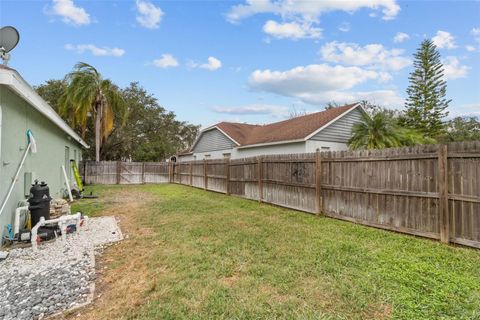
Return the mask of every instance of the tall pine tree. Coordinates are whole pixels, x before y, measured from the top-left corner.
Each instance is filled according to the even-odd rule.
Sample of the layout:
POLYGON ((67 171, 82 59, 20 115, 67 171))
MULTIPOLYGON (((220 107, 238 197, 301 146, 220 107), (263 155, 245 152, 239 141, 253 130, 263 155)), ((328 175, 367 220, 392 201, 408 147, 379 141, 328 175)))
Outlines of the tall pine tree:
POLYGON ((443 78, 443 65, 440 60, 440 55, 436 47, 430 39, 427 39, 422 42, 420 47, 414 55, 414 71, 410 74, 409 79, 410 84, 407 90, 408 97, 406 101, 405 124, 409 127, 418 130, 426 137, 434 139, 438 138, 444 130, 443 118, 448 115, 447 107, 451 101, 446 99, 446 82, 443 78))

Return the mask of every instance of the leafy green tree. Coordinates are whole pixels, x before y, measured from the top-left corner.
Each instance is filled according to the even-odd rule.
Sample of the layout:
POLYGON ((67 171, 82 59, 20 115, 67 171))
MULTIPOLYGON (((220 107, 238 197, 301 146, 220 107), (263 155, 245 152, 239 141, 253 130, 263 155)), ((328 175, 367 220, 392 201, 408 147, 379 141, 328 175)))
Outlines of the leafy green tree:
POLYGON ((46 83, 34 87, 37 93, 58 113, 59 109, 59 102, 61 97, 65 94, 67 87, 67 83, 63 80, 56 80, 52 79, 45 82, 46 83))
POLYGON ((200 127, 177 120, 175 114, 167 111, 160 106, 156 98, 150 94, 136 82, 133 82, 121 92, 128 107, 128 112, 129 116, 128 121, 124 126, 116 125, 114 130, 102 149, 102 158, 109 160, 116 160, 120 159, 138 161, 160 161, 180 151, 189 147, 194 142, 200 127))
POLYGON ((478 118, 474 117, 457 117, 447 122, 446 127, 447 125, 446 133, 443 140, 450 141, 469 141, 480 140, 480 122, 478 118))
MULTIPOLYGON (((144 90, 139 84, 134 82, 120 92, 127 107, 128 119, 125 124, 121 116, 115 116, 112 132, 103 142, 100 151, 100 158, 107 160, 159 161, 190 147, 193 143, 201 127, 178 120, 173 112, 166 111, 158 102, 156 98, 144 90)), ((67 82, 60 80, 50 80, 36 87, 37 93, 53 107, 56 111, 67 88, 67 82)), ((92 117, 88 115, 86 127, 76 127, 76 131, 84 136, 84 140, 90 145, 95 145, 94 122, 92 117)), ((95 159, 95 148, 85 149, 83 155, 85 159, 95 159)), ((63 115, 64 120, 70 121, 69 115, 63 115)))
POLYGON ((400 126, 396 120, 384 112, 378 112, 373 115, 363 114, 362 118, 362 122, 355 124, 352 130, 352 136, 348 143, 350 148, 354 150, 361 149, 379 149, 397 147, 416 145, 430 142, 430 140, 425 138, 416 130, 400 126))
POLYGON ((444 125, 443 120, 448 114, 447 108, 451 100, 446 99, 446 93, 447 85, 444 79, 444 72, 443 65, 440 60, 440 54, 436 47, 430 39, 426 39, 421 43, 420 47, 414 55, 414 71, 410 74, 409 79, 410 84, 407 89, 407 94, 405 120, 405 124, 409 127, 417 130, 427 137, 435 139, 444 132, 444 125))
POLYGON ((90 114, 93 119, 95 135, 95 160, 100 162, 100 153, 101 145, 112 132, 114 123, 115 117, 120 117, 123 121, 126 117, 126 105, 124 100, 118 87, 109 80, 103 78, 99 72, 92 66, 85 63, 81 62, 76 64, 74 70, 65 77, 67 84, 67 88, 59 103, 59 112, 67 118, 73 127, 80 127, 84 137, 90 114))

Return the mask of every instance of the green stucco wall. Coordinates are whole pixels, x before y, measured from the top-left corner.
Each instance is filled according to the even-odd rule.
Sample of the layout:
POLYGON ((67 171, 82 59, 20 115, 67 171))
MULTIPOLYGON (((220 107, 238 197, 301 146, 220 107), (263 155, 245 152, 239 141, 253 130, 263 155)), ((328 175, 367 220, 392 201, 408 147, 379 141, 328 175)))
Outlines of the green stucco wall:
MULTIPOLYGON (((76 158, 77 164, 81 158, 81 146, 71 138, 61 129, 19 97, 7 87, 0 85, 0 108, 1 117, 0 146, 0 201, 3 202, 13 177, 17 169, 27 144, 26 129, 32 130, 37 144, 37 153, 29 153, 20 174, 14 190, 0 219, 0 233, 3 239, 6 234, 5 226, 9 223, 13 224, 14 211, 19 201, 26 199, 25 194, 25 172, 32 172, 33 178, 49 183, 51 197, 63 197, 65 186, 61 167, 67 160, 76 158), (70 155, 66 156, 66 146, 69 150, 70 155)), ((67 171, 71 178, 73 176, 69 165, 67 171)))

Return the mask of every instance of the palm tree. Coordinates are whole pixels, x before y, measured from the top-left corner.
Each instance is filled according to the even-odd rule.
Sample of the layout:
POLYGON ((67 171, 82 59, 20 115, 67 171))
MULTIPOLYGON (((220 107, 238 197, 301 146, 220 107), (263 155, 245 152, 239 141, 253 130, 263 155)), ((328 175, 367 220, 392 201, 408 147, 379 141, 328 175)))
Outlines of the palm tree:
POLYGON ((115 116, 120 116, 124 121, 126 114, 127 108, 124 100, 118 87, 109 80, 103 78, 99 72, 92 66, 86 63, 80 62, 75 65, 73 71, 66 75, 67 88, 59 103, 59 112, 68 118, 72 127, 80 128, 84 138, 89 116, 93 116, 94 129, 95 133, 95 153, 96 161, 100 161, 100 149, 102 144, 112 131, 114 123, 115 116))
POLYGON ((362 117, 362 122, 355 124, 352 129, 353 134, 348 143, 351 149, 355 150, 360 149, 379 149, 414 145, 435 142, 432 140, 424 137, 419 133, 412 129, 401 127, 395 119, 382 112, 378 112, 371 117, 364 113, 362 117))

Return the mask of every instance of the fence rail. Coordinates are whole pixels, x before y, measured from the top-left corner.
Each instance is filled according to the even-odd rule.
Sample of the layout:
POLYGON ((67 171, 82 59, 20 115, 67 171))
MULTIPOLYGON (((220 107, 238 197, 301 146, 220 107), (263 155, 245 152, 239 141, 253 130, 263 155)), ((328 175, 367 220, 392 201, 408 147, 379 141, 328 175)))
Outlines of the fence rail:
POLYGON ((324 215, 366 225, 440 240, 480 248, 480 142, 465 142, 446 145, 431 145, 394 149, 358 151, 349 151, 267 156, 229 160, 211 160, 169 163, 86 162, 84 178, 87 184, 177 183, 260 201, 307 212, 324 215))

